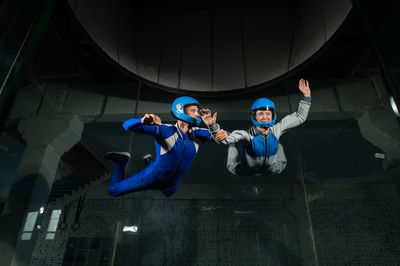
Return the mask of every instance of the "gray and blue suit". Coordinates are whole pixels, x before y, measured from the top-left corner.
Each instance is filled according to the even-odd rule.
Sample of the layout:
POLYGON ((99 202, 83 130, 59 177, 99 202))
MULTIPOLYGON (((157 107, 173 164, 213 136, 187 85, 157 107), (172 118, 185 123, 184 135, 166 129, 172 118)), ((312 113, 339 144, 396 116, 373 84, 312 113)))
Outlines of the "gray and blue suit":
MULTIPOLYGON (((260 132, 255 125, 246 130, 235 130, 221 143, 229 145, 227 161, 227 169, 232 173, 236 175, 244 175, 279 174, 286 168, 287 161, 282 144, 279 142, 279 138, 289 129, 304 123, 307 118, 311 103, 311 97, 305 97, 300 102, 297 111, 291 114, 286 116, 279 122, 270 127, 267 133, 260 132), (238 151, 235 145, 237 143, 242 146, 244 154, 243 158, 239 161, 238 151)), ((215 124, 210 127, 210 133, 216 133, 220 128, 218 124, 215 124)))

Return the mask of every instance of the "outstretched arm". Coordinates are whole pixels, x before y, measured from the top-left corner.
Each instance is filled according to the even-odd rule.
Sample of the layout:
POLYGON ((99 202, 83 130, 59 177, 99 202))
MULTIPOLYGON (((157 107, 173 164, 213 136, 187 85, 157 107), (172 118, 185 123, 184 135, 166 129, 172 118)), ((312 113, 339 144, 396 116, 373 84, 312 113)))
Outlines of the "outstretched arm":
POLYGON ((211 115, 211 111, 208 109, 204 109, 200 111, 203 121, 207 126, 210 132, 218 143, 227 144, 231 144, 240 142, 244 142, 247 143, 251 141, 251 138, 247 131, 243 130, 236 130, 229 134, 228 132, 222 129, 220 129, 220 127, 216 122, 217 112, 213 115, 211 115))
POLYGON ((303 94, 303 98, 299 103, 298 110, 295 112, 283 118, 280 123, 277 124, 278 127, 280 127, 281 134, 283 134, 285 130, 298 126, 303 123, 304 123, 307 118, 311 103, 311 90, 309 86, 309 82, 307 80, 301 79, 299 81, 299 89, 302 94, 303 94))
POLYGON ((221 141, 222 144, 228 144, 243 143, 247 143, 251 142, 251 137, 249 133, 247 131, 243 130, 234 130, 233 132, 228 135, 230 136, 228 136, 221 141))
POLYGON ((161 137, 163 130, 161 127, 162 125, 161 120, 157 115, 153 114, 145 114, 143 117, 130 119, 124 122, 123 125, 124 129, 128 131, 133 131, 139 133, 151 134, 156 137, 161 137))

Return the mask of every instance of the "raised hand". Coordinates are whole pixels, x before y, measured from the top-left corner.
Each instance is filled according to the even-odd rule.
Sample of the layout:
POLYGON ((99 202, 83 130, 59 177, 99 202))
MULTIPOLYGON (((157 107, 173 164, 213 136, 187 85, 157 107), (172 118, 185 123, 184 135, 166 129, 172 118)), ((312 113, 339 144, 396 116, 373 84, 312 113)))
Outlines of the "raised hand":
POLYGON ((147 125, 161 125, 161 120, 157 115, 153 114, 145 114, 145 115, 142 119, 142 121, 141 119, 142 124, 147 125))
POLYGON ((227 136, 228 138, 228 133, 224 130, 220 129, 216 134, 215 132, 214 139, 217 141, 221 141, 225 139, 227 136))
POLYGON ((200 113, 201 118, 206 126, 210 126, 216 123, 217 113, 216 111, 213 116, 211 112, 209 109, 202 109, 201 108, 200 113))
POLYGON ((299 82, 299 90, 302 92, 303 96, 308 97, 312 96, 311 95, 311 92, 308 81, 303 79, 300 79, 299 82))

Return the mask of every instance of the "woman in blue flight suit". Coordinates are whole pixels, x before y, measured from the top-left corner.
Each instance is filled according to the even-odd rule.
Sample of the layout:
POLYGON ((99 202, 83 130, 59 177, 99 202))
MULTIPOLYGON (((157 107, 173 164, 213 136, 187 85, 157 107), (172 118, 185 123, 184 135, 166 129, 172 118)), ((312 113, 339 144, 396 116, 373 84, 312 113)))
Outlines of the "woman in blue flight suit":
POLYGON ((141 133, 153 135, 156 146, 156 158, 154 162, 151 159, 148 167, 133 176, 123 179, 125 168, 130 155, 128 152, 108 152, 104 157, 116 162, 117 166, 113 174, 108 187, 108 193, 112 196, 120 196, 132 192, 152 189, 161 191, 165 196, 170 197, 176 192, 178 185, 184 174, 188 171, 194 160, 200 144, 207 141, 215 141, 208 129, 196 127, 201 123, 199 107, 199 102, 192 97, 184 96, 176 99, 173 103, 171 109, 171 113, 177 120, 177 124, 162 124, 159 117, 153 114, 147 114, 143 117, 130 119, 124 122, 123 126, 125 130, 141 133))

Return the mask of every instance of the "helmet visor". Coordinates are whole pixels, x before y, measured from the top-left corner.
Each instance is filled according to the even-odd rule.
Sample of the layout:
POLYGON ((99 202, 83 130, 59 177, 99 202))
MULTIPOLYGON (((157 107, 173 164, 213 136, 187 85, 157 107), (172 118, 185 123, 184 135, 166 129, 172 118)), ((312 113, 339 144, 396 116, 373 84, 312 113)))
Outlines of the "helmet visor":
POLYGON ((199 107, 199 105, 197 104, 188 104, 190 105, 185 105, 184 108, 184 113, 192 117, 196 117, 200 116, 199 107))
POLYGON ((275 109, 269 106, 264 106, 266 107, 260 107, 256 109, 252 110, 251 114, 254 120, 261 123, 264 122, 269 122, 273 120, 275 116, 275 109))

